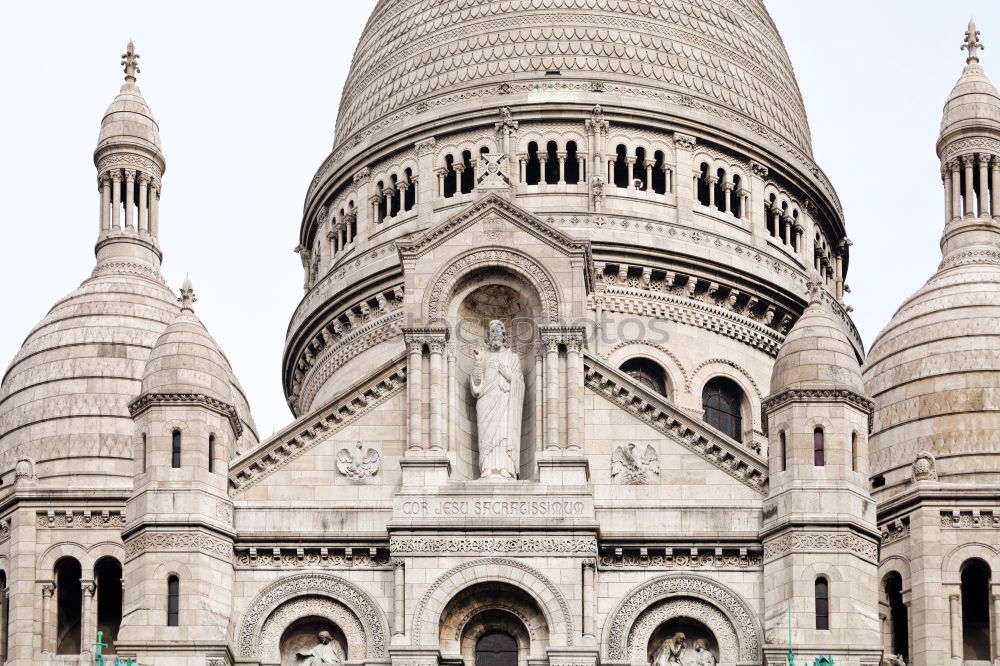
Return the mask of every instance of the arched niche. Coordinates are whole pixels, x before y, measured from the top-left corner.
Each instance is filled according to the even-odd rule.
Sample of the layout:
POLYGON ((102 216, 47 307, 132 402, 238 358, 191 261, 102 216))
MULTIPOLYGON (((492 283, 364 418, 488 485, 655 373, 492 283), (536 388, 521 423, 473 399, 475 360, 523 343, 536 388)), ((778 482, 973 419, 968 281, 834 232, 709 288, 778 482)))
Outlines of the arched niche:
POLYGON ((439 621, 439 646, 444 657, 461 656, 466 665, 476 664, 476 650, 480 640, 491 633, 503 633, 513 638, 517 646, 519 666, 527 666, 528 660, 544 659, 549 642, 549 629, 545 616, 537 602, 530 594, 508 583, 486 582, 466 588, 457 594, 446 604, 439 621))
MULTIPOLYGON (((278 642, 280 661, 280 666, 300 666, 316 653, 317 648, 330 651, 342 660, 346 658, 348 641, 340 627, 330 621, 327 617, 319 615, 307 615, 292 621, 283 631, 278 642)), ((270 635, 268 640, 274 640, 270 635)), ((273 653, 267 656, 274 657, 273 653)))
POLYGON ((342 603, 323 596, 303 596, 285 602, 271 613, 265 621, 260 633, 260 647, 259 654, 262 664, 279 664, 283 666, 296 666, 300 663, 295 660, 296 653, 307 653, 319 644, 319 633, 326 630, 331 636, 334 647, 350 660, 364 660, 367 655, 365 633, 356 615, 342 603))
POLYGON ((686 644, 682 656, 682 662, 690 661, 696 663, 694 655, 699 641, 712 654, 718 664, 735 665, 739 659, 739 642, 735 631, 725 614, 711 604, 695 598, 682 597, 663 600, 647 609, 636 619, 628 640, 629 650, 629 659, 632 664, 652 664, 657 651, 678 634, 683 634, 686 644))
POLYGON ((535 356, 539 323, 546 320, 546 303, 535 282, 522 272, 505 265, 489 265, 478 267, 461 275, 450 289, 450 297, 443 315, 450 326, 454 357, 456 402, 455 427, 456 476, 470 479, 479 477, 478 444, 476 421, 476 400, 472 394, 470 380, 475 363, 475 352, 484 349, 490 322, 495 319, 504 322, 510 347, 520 358, 525 390, 522 405, 518 477, 523 479, 532 477, 535 469, 536 435, 535 395, 537 387, 535 356))

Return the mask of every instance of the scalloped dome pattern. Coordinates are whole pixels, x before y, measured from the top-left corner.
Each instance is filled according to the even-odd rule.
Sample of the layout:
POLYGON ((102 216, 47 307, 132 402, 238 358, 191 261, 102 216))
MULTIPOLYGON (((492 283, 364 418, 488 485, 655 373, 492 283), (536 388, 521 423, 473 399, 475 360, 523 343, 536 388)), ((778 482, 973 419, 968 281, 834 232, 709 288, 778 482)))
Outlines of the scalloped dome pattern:
MULTIPOLYGON (((547 71, 560 70, 562 83, 599 81, 657 89, 725 107, 765 126, 811 156, 811 143, 807 118, 788 55, 773 22, 760 0, 446 0, 387 0, 378 4, 362 35, 343 92, 338 118, 336 148, 358 132, 415 105, 427 105, 428 100, 450 95, 458 102, 484 94, 469 92, 479 89, 543 80, 547 71)), ((640 87, 631 94, 642 95, 640 87)))

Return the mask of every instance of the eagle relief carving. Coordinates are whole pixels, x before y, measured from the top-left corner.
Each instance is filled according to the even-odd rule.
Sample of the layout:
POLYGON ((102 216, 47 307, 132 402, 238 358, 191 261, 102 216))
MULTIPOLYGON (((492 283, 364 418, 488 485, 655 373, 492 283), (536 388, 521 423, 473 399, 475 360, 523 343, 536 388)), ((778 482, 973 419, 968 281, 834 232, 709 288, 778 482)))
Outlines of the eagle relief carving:
POLYGON ((379 453, 373 448, 364 449, 364 445, 359 441, 353 449, 343 448, 338 452, 336 462, 338 471, 345 476, 353 480, 364 480, 374 477, 379 471, 381 459, 379 453))
POLYGON ((611 475, 614 482, 624 485, 644 485, 658 480, 660 471, 659 466, 658 454, 652 445, 647 444, 640 459, 636 443, 631 443, 617 446, 612 456, 611 475))

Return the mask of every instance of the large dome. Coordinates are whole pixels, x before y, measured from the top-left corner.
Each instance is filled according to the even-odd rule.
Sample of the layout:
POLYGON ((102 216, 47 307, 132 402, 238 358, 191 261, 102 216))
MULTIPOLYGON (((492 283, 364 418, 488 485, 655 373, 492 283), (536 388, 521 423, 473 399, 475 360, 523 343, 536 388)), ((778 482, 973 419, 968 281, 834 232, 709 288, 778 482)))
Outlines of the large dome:
POLYGON ((811 155, 809 128, 803 103, 784 44, 762 1, 755 0, 381 0, 362 34, 344 90, 338 118, 336 146, 362 139, 412 116, 441 114, 446 107, 479 98, 491 109, 502 101, 488 98, 506 94, 565 89, 577 94, 600 93, 612 102, 666 110, 672 107, 701 111, 731 122, 752 134, 771 135, 772 143, 788 142, 801 151, 811 155))

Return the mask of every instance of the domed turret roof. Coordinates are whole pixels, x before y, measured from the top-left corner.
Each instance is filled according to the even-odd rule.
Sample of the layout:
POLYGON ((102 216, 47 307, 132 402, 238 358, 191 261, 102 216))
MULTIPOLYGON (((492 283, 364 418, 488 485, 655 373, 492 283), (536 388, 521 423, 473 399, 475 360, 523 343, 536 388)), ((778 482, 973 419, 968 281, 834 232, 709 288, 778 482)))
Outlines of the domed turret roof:
POLYGON ((136 84, 135 74, 139 72, 137 62, 139 55, 135 53, 133 43, 129 42, 127 52, 122 56, 126 74, 125 82, 105 113, 102 120, 95 157, 108 147, 123 146, 142 148, 163 160, 162 149, 158 125, 149 107, 136 84))
POLYGON ((408 116, 426 113, 440 117, 451 104, 467 111, 470 100, 500 95, 490 108, 503 104, 506 95, 568 91, 593 105, 603 93, 605 104, 646 105, 653 109, 672 107, 732 124, 734 131, 789 144, 811 156, 811 139, 804 106, 789 58, 776 28, 761 0, 734 3, 715 0, 699 2, 596 0, 380 0, 360 39, 345 86, 338 117, 336 147, 346 142, 360 130, 394 126, 408 116))
POLYGON ((158 339, 150 352, 142 377, 142 393, 177 394, 202 394, 230 405, 234 403, 231 385, 232 370, 228 361, 193 310, 194 294, 189 281, 185 280, 181 290, 181 309, 177 316, 158 339))
POLYGON ((818 288, 816 288, 812 302, 787 335, 777 356, 772 372, 770 391, 772 396, 789 389, 846 389, 864 395, 860 364, 855 349, 847 334, 827 306, 823 304, 818 288))
POLYGON ((970 23, 965 46, 969 51, 966 65, 961 76, 946 100, 944 107, 941 125, 941 139, 946 142, 954 133, 966 130, 972 130, 978 133, 985 129, 1000 132, 1000 96, 980 64, 977 53, 981 46, 978 42, 978 32, 974 23, 970 23))

